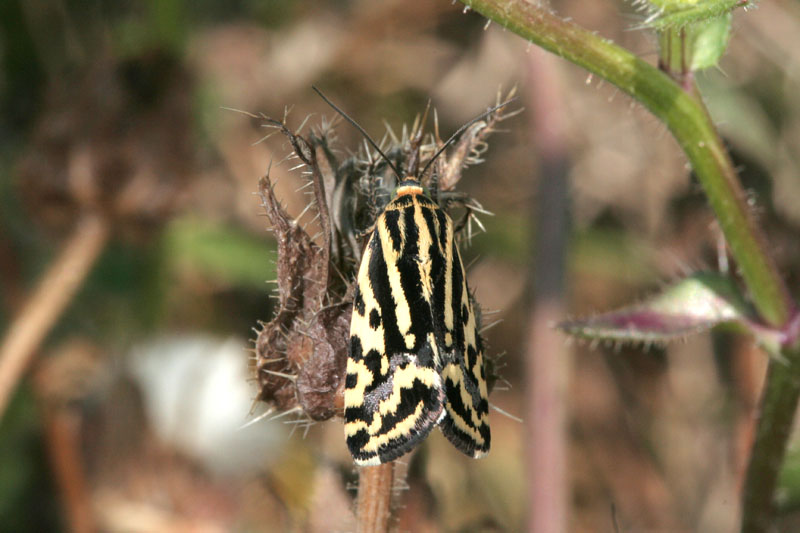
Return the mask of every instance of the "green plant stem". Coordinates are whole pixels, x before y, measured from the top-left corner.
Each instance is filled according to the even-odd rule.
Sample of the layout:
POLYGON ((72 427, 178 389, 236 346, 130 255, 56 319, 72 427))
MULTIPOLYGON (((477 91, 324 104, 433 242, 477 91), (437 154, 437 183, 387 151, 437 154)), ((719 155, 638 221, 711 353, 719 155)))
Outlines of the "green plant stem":
POLYGON ((743 492, 742 532, 760 532, 770 530, 774 508, 774 493, 781 465, 782 465, 800 393, 800 348, 784 349, 781 354, 790 364, 771 359, 768 369, 762 397, 760 417, 747 471, 743 492))
POLYGON ((521 0, 463 0, 467 6, 547 50, 574 63, 603 78, 638 100, 666 124, 684 151, 706 193, 757 309, 765 322, 778 328, 788 321, 791 308, 789 295, 766 249, 765 244, 747 204, 730 159, 701 101, 693 94, 685 91, 664 73, 622 48, 570 22, 562 20, 538 3, 521 0))
MULTIPOLYGON (((578 65, 608 81, 643 104, 668 127, 684 151, 706 194, 735 259, 750 296, 764 323, 777 329, 785 326, 794 311, 792 300, 766 248, 765 241, 748 206, 729 156, 693 83, 684 84, 685 90, 663 72, 636 57, 628 51, 572 23, 562 20, 538 3, 521 0, 462 0, 464 4, 493 21, 549 51, 578 65)), ((777 476, 784 456, 792 420, 800 397, 800 349, 783 348, 780 354, 789 364, 771 360, 763 393, 760 417, 743 492, 742 531, 762 531, 770 525, 777 476)))

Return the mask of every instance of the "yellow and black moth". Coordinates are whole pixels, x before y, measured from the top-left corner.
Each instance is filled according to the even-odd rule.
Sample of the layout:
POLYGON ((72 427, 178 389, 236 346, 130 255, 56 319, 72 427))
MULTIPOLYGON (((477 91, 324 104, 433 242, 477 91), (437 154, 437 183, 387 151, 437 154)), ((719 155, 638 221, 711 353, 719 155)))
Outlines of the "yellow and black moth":
MULTIPOLYGON (((478 459, 488 453, 490 447, 489 406, 479 320, 473 305, 451 218, 425 192, 416 173, 419 155, 419 145, 407 174, 397 187, 395 197, 378 217, 361 259, 355 286, 344 394, 345 435, 347 446, 358 465, 375 465, 392 461, 413 449, 438 425, 447 439, 463 453, 478 459)), ((498 105, 461 127, 430 159, 418 175, 422 176, 447 146, 472 124, 508 104, 511 100, 498 105)), ((321 97, 360 131, 400 179, 401 173, 363 129, 314 87, 321 97)))
POLYGON ((419 444, 437 424, 456 448, 476 459, 486 454, 490 446, 487 392, 480 335, 450 217, 424 193, 419 181, 413 177, 406 177, 396 191, 396 196, 379 216, 362 258, 356 281, 344 397, 345 434, 348 447, 358 465, 374 465, 394 460, 419 444))

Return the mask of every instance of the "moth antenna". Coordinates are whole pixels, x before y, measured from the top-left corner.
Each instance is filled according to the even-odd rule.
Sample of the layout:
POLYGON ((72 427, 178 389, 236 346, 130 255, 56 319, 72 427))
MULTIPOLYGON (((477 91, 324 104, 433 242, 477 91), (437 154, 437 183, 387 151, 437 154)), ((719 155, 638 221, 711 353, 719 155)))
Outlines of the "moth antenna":
POLYGON ((446 148, 453 142, 470 126, 501 108, 516 100, 516 96, 515 98, 511 98, 491 108, 479 115, 460 127, 444 144, 432 157, 425 166, 419 176, 423 176, 431 165, 446 148))
POLYGON ((312 85, 312 89, 329 105, 346 120, 356 128, 365 138, 370 144, 383 158, 396 174, 399 181, 403 181, 399 171, 391 161, 368 134, 355 120, 350 117, 342 110, 338 107, 319 90, 316 86, 312 85))

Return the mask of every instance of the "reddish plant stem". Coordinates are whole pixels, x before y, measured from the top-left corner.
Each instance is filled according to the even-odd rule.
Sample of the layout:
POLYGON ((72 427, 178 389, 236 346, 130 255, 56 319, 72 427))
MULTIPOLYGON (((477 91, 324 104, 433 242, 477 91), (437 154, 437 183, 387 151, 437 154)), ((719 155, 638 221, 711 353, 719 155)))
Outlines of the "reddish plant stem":
POLYGON ((81 419, 79 414, 65 407, 50 406, 44 405, 44 423, 48 452, 70 531, 74 533, 90 533, 96 530, 93 517, 88 485, 84 472, 80 451, 80 429, 81 419))
POLYGON ((395 462, 390 462, 379 465, 359 468, 359 479, 357 509, 357 533, 387 533, 390 527, 392 495, 394 484, 394 476, 395 462))
POLYGON ((564 316, 565 265, 569 221, 568 214, 567 153, 561 93, 558 82, 559 72, 553 57, 540 50, 531 50, 528 64, 529 91, 527 97, 534 117, 531 137, 539 158, 539 181, 532 211, 537 215, 533 224, 536 229, 535 255, 531 262, 534 271, 530 274, 535 280, 525 363, 526 428, 527 432, 525 448, 528 490, 528 511, 527 530, 539 533, 559 533, 567 530, 569 510, 569 486, 567 476, 567 404, 570 363, 569 353, 560 334, 550 326, 564 316))
POLYGON ((79 221, 59 255, 53 262, 33 293, 7 331, 0 345, 0 419, 3 414, 19 380, 29 366, 37 349, 79 288, 104 247, 109 235, 109 228, 107 220, 95 214, 85 214, 79 221))
POLYGON ((729 156, 702 102, 694 90, 687 92, 664 73, 617 45, 569 21, 561 19, 540 3, 521 0, 462 0, 466 5, 530 41, 602 77, 644 105, 668 127, 684 151, 705 191, 755 305, 765 323, 778 327, 785 325, 793 309, 793 302, 770 254, 760 228, 750 208, 729 156))
MULTIPOLYGON (((680 87, 666 75, 622 48, 572 23, 559 18, 544 5, 523 0, 461 0, 469 7, 536 44, 604 78, 639 101, 666 124, 684 151, 707 195, 753 303, 764 323, 775 328, 785 328, 796 312, 795 305, 770 253, 760 227, 748 203, 730 158, 693 84, 689 87, 680 87)), ((800 342, 780 348, 780 356, 790 364, 774 360, 770 362, 761 403, 761 413, 744 489, 742 531, 761 531, 771 527, 774 513, 774 496, 778 474, 785 452, 800 392, 800 342)))

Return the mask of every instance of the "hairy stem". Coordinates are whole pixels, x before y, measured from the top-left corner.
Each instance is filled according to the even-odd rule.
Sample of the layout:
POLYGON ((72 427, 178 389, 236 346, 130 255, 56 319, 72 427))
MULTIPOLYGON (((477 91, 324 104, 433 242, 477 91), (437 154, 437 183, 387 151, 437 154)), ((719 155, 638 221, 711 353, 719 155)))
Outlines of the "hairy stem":
POLYGON ((391 504, 394 482, 394 476, 395 462, 390 462, 379 465, 359 468, 359 480, 357 506, 357 533, 385 533, 389 531, 391 515, 391 504))
POLYGON ((107 240, 109 232, 108 222, 98 215, 87 214, 79 221, 61 252, 53 262, 33 293, 7 331, 0 345, 0 419, 19 380, 29 365, 38 347, 75 294, 102 250, 107 240))
POLYGON ((773 326, 782 326, 788 320, 792 306, 788 293, 766 249, 764 240, 747 205, 745 197, 729 157, 702 103, 694 94, 685 91, 665 74, 626 50, 570 22, 562 20, 538 3, 521 0, 463 0, 469 7, 536 44, 600 76, 639 101, 665 123, 683 149, 704 189, 747 285, 754 303, 765 322, 773 326))
POLYGON ((754 533, 770 530, 774 508, 774 495, 781 466, 783 462, 800 394, 800 348, 782 350, 781 355, 789 364, 771 359, 768 369, 762 397, 760 416, 743 489, 742 532, 754 533))
MULTIPOLYGON (((572 62, 605 79, 643 104, 668 127, 684 151, 703 187, 757 310, 765 323, 776 328, 784 327, 795 311, 790 295, 766 249, 765 242, 750 210, 728 154, 693 83, 683 88, 662 72, 620 47, 572 23, 562 20, 538 3, 521 0, 462 0, 467 6, 547 50, 572 62)), ((761 531, 768 527, 772 516, 774 493, 800 391, 800 350, 785 348, 780 352, 789 365, 771 360, 761 404, 761 414, 744 489, 742 521, 743 531, 761 531)))

